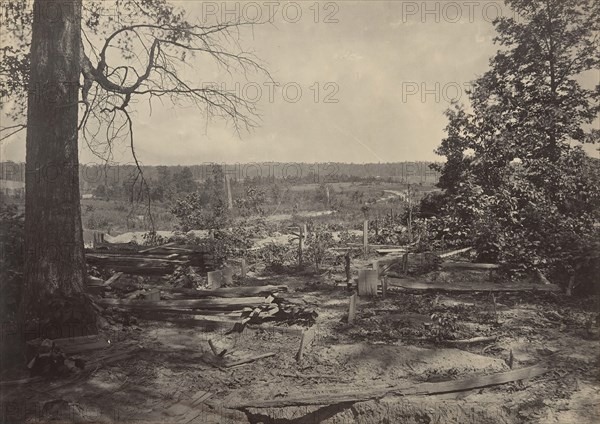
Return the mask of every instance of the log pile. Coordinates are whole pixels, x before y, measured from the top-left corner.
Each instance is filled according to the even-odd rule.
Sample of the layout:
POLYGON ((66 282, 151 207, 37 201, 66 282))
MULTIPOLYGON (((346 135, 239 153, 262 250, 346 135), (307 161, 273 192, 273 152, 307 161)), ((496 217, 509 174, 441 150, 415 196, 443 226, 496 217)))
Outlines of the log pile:
POLYGON ((279 295, 287 290, 287 286, 259 286, 257 287, 234 287, 204 290, 187 289, 166 287, 158 287, 154 290, 159 293, 159 298, 132 299, 102 298, 97 298, 95 303, 110 312, 120 312, 158 319, 167 319, 173 315, 193 315, 198 319, 217 320, 229 319, 244 325, 248 323, 257 323, 267 320, 287 321, 313 323, 317 315, 314 309, 292 303, 279 295), (160 298, 167 295, 170 299, 160 298))
POLYGON ((203 272, 215 269, 217 265, 213 253, 205 247, 194 245, 178 245, 174 243, 170 243, 160 246, 147 248, 133 244, 120 244, 102 243, 91 249, 86 249, 86 261, 90 265, 102 268, 106 268, 131 274, 160 275, 171 274, 177 266, 190 266, 197 267, 203 272))

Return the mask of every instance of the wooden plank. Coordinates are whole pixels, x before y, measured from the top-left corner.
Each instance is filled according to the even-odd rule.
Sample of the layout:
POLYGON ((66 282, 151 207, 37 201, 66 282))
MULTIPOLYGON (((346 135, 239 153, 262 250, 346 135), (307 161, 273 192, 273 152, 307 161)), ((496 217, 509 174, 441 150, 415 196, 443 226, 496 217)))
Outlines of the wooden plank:
POLYGON ((268 352, 268 353, 251 356, 246 357, 238 360, 232 360, 226 361, 221 365, 225 368, 228 368, 236 366, 241 365, 261 359, 267 358, 273 356, 277 355, 276 354, 275 352, 268 352))
POLYGON ((254 295, 269 294, 275 294, 281 292, 287 292, 289 287, 282 285, 277 286, 271 285, 267 286, 237 287, 222 288, 211 290, 201 290, 178 288, 159 287, 161 290, 166 292, 179 293, 194 298, 217 297, 229 298, 232 297, 241 297, 254 295))
POLYGON ((355 320, 356 310, 356 305, 357 295, 355 292, 351 297, 350 295, 349 303, 348 322, 349 324, 353 324, 355 320))
POLYGON ((543 375, 548 369, 541 366, 533 366, 526 368, 483 376, 478 376, 465 379, 433 383, 422 383, 414 385, 409 383, 392 387, 379 385, 353 391, 348 390, 347 385, 333 389, 327 393, 316 393, 312 392, 290 398, 265 400, 229 405, 229 408, 236 409, 259 408, 271 408, 293 406, 316 405, 329 405, 343 403, 350 403, 381 398, 387 395, 432 395, 469 390, 508 383, 513 381, 524 380, 543 375))
POLYGON ((476 337, 468 339, 456 340, 450 340, 446 342, 453 345, 464 345, 478 343, 495 341, 497 340, 497 336, 482 336, 480 337, 476 337))
POLYGON ((445 258, 453 256, 458 254, 465 253, 473 249, 473 247, 466 247, 468 248, 464 248, 444 253, 439 255, 441 259, 442 258, 445 258))
MULTIPOLYGON (((469 292, 475 291, 500 292, 540 291, 549 292, 559 292, 561 288, 555 285, 551 285, 528 283, 513 283, 505 282, 501 283, 487 282, 456 282, 448 283, 428 282, 421 280, 402 278, 401 276, 398 278, 389 278, 388 283, 388 288, 393 287, 411 290, 433 290, 446 291, 469 292)), ((392 274, 387 274, 391 277, 395 276, 392 274)))
POLYGON ((445 261, 440 264, 442 269, 449 269, 472 270, 496 270, 500 268, 500 266, 496 264, 480 263, 463 262, 455 261, 445 261))
POLYGON ((207 277, 209 286, 213 289, 217 289, 221 287, 223 283, 223 275, 222 271, 212 271, 207 273, 207 277))
POLYGON ((434 383, 422 383, 413 387, 409 390, 405 390, 404 393, 409 394, 428 395, 445 393, 468 390, 507 383, 520 380, 525 380, 543 375, 544 373, 548 372, 548 368, 538 365, 510 371, 483 376, 478 376, 466 379, 434 383))
POLYGON ((408 251, 408 249, 406 248, 383 248, 381 249, 376 249, 376 253, 380 254, 397 253, 403 253, 408 251))
POLYGON ((146 249, 141 250, 140 249, 138 253, 146 253, 151 251, 156 250, 170 246, 172 246, 176 244, 176 242, 172 242, 158 246, 151 247, 146 249))
POLYGON ((116 273, 112 275, 109 279, 104 282, 104 286, 108 287, 109 286, 112 284, 123 275, 123 272, 116 272, 116 273))
POLYGON ((314 341, 316 332, 314 326, 304 331, 303 330, 300 346, 298 351, 296 355, 296 359, 300 364, 303 359, 305 351, 310 348, 310 347, 314 341))
POLYGON ((241 298, 194 299, 170 300, 148 301, 144 300, 116 299, 98 299, 96 303, 103 306, 113 306, 125 308, 148 310, 169 308, 182 309, 203 309, 234 310, 242 309, 245 307, 255 307, 268 304, 263 297, 245 297, 241 298))
POLYGON ((358 289, 358 296, 377 296, 378 274, 377 270, 361 269, 363 270, 359 270, 358 289))

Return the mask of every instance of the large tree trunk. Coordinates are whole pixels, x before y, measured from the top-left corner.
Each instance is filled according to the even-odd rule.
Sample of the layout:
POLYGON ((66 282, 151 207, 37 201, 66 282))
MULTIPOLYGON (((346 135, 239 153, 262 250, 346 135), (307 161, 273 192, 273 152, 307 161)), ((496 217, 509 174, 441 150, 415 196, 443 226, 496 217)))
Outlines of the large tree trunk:
POLYGON ((82 0, 52 1, 35 0, 32 32, 30 77, 28 93, 28 112, 26 146, 26 202, 25 225, 25 284, 21 308, 22 319, 43 318, 44 302, 56 293, 67 296, 82 292, 85 266, 83 248, 78 171, 78 147, 77 138, 78 116, 78 92, 80 72, 81 14, 82 0))

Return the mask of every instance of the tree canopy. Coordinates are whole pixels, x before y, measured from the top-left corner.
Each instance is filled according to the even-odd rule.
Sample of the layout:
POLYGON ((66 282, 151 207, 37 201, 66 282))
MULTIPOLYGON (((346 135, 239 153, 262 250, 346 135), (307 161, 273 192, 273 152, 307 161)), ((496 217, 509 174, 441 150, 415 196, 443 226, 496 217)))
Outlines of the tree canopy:
POLYGON ((597 143, 600 132, 592 125, 599 111, 600 87, 584 87, 580 82, 582 74, 596 70, 600 62, 598 35, 600 20, 600 3, 583 0, 507 0, 517 17, 502 17, 494 22, 497 33, 495 41, 501 48, 490 61, 490 69, 475 81, 469 94, 470 106, 456 105, 445 113, 448 118, 447 135, 436 152, 448 160, 437 167, 441 174, 438 186, 444 190, 443 222, 440 229, 447 239, 459 243, 475 243, 480 259, 500 261, 513 270, 551 267, 560 265, 573 268, 589 246, 594 222, 597 218, 600 195, 597 175, 598 163, 583 152, 582 143, 597 143))

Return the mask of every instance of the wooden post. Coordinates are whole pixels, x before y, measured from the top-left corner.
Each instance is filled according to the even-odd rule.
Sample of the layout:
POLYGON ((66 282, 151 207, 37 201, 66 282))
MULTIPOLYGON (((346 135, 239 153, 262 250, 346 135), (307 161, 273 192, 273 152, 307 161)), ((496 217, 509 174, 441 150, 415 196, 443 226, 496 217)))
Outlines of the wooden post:
POLYGON ((347 251, 344 256, 345 262, 345 266, 346 282, 349 283, 351 279, 351 258, 350 253, 351 252, 347 251))
POLYGON ((228 175, 225 175, 225 179, 226 189, 228 201, 228 208, 230 211, 233 207, 232 196, 231 189, 230 180, 228 175))
POLYGON ((245 278, 246 277, 247 269, 246 263, 245 259, 242 258, 241 261, 241 278, 245 278))
POLYGON ((349 324, 353 324, 355 320, 356 310, 356 304, 357 294, 355 293, 351 296, 350 297, 349 301, 348 322, 349 324))
POLYGON ((378 276, 380 275, 380 271, 379 262, 380 261, 377 260, 373 261, 372 266, 373 270, 376 270, 378 276))
POLYGON ((363 244, 364 254, 366 255, 368 252, 368 220, 366 220, 364 221, 363 230, 363 244))
POLYGON ((362 269, 364 270, 359 270, 358 289, 358 296, 377 296, 378 275, 376 270, 362 269))
POLYGON ((384 275, 381 281, 382 283, 382 299, 386 299, 387 295, 387 291, 388 277, 384 275))
POLYGON ((213 289, 216 289, 221 287, 223 282, 223 273, 220 271, 213 271, 207 273, 208 282, 209 286, 213 289))
POLYGON ((315 338, 315 327, 313 326, 304 331, 303 330, 300 347, 296 355, 296 359, 300 364, 302 362, 305 351, 308 349, 313 342, 315 338))
POLYGON ((299 231, 298 236, 299 241, 298 260, 299 266, 302 266, 303 262, 303 249, 304 239, 306 236, 306 224, 305 224, 301 227, 299 227, 299 231))

